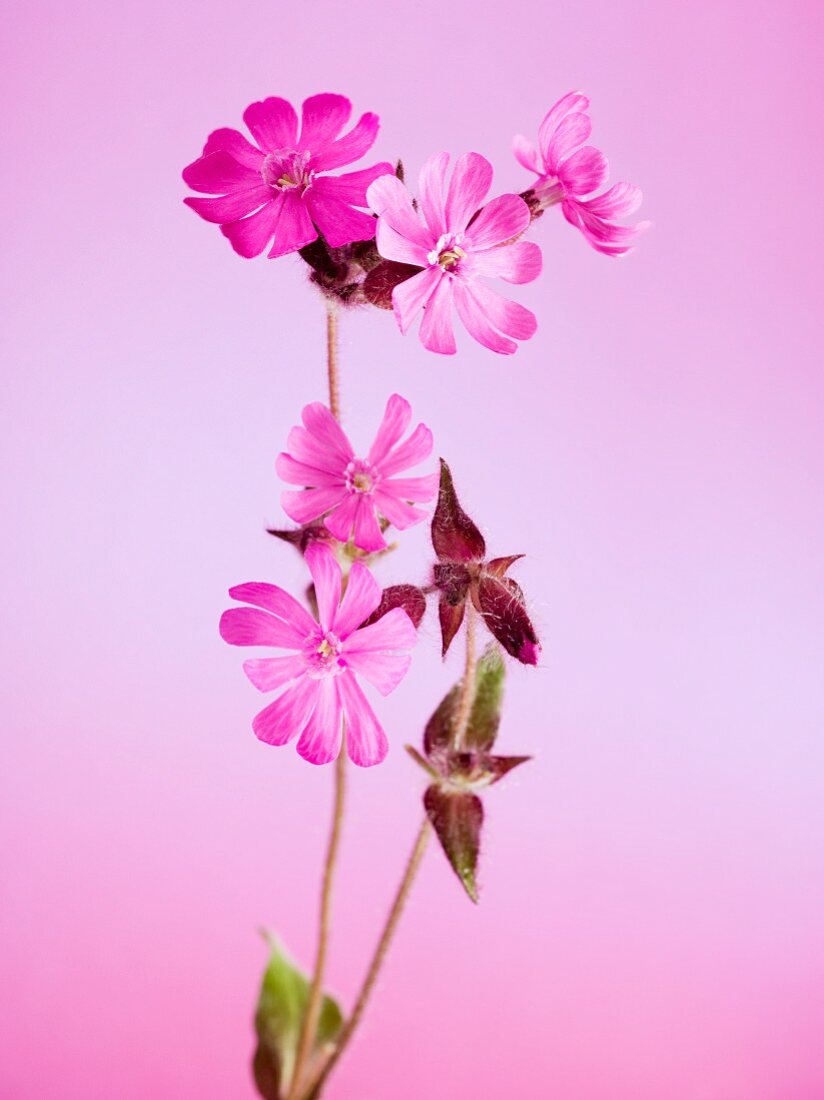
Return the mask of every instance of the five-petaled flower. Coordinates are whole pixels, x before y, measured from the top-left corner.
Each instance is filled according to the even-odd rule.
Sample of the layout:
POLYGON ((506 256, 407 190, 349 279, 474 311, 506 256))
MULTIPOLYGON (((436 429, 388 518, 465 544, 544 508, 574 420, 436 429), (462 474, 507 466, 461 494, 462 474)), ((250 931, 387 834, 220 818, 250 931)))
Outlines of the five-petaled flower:
POLYGON ((537 329, 535 316, 523 306, 502 297, 479 280, 485 276, 498 277, 512 283, 526 283, 536 278, 541 271, 541 252, 536 244, 516 240, 530 224, 530 211, 521 197, 505 193, 482 206, 492 184, 493 169, 488 160, 473 151, 458 158, 447 186, 448 153, 442 153, 428 158, 420 174, 418 199, 423 216, 421 220, 403 183, 394 176, 384 175, 371 184, 366 195, 369 205, 378 215, 377 247, 384 258, 423 269, 397 285, 392 292, 392 303, 401 331, 405 333, 423 309, 419 338, 428 350, 451 355, 457 351, 452 322, 453 303, 465 328, 481 344, 498 353, 509 354, 517 350, 516 340, 529 339, 537 329))
POLYGON ((299 736, 297 752, 314 765, 328 763, 339 755, 344 726, 349 757, 358 765, 369 766, 382 762, 388 750, 387 737, 356 678, 360 675, 385 696, 395 689, 407 672, 417 633, 407 613, 397 605, 369 626, 361 626, 381 603, 381 589, 365 565, 354 562, 342 600, 342 571, 328 545, 315 541, 306 551, 306 561, 313 578, 319 613, 317 622, 298 601, 277 585, 250 582, 230 589, 231 597, 252 606, 225 610, 220 622, 220 635, 230 644, 245 646, 271 646, 295 651, 292 655, 248 660, 243 664, 246 675, 263 693, 287 686, 285 691, 253 719, 255 736, 268 744, 282 745, 299 736))
POLYGON ((630 251, 633 241, 650 223, 642 222, 632 226, 619 225, 615 219, 632 215, 640 206, 642 194, 639 188, 629 183, 619 182, 600 195, 588 198, 607 181, 608 160, 598 149, 584 144, 591 133, 592 124, 588 114, 589 99, 580 92, 572 92, 560 99, 548 112, 539 128, 537 149, 523 135, 517 135, 513 142, 514 155, 522 166, 538 175, 533 191, 541 209, 559 203, 567 220, 579 229, 593 248, 607 255, 620 256, 630 251))
POLYGON ((207 140, 202 156, 183 170, 184 181, 195 190, 220 197, 189 197, 183 200, 205 220, 218 224, 236 252, 247 258, 259 255, 274 238, 268 257, 277 257, 309 245, 321 233, 333 248, 375 236, 374 217, 354 207, 366 207, 366 189, 378 177, 393 170, 387 162, 336 177, 321 174, 359 160, 373 145, 379 129, 379 116, 367 112, 348 133, 338 136, 351 115, 351 102, 342 95, 320 94, 303 101, 300 133, 296 111, 288 101, 274 96, 250 105, 242 116, 257 145, 251 144, 239 131, 225 127, 214 131, 207 140))
POLYGON ((524 664, 537 665, 541 650, 539 639, 526 609, 523 593, 518 584, 506 575, 512 564, 524 556, 520 554, 486 560, 486 544, 480 530, 460 506, 449 467, 441 460, 440 492, 431 527, 432 541, 438 560, 434 568, 434 583, 439 593, 439 614, 442 636, 442 651, 445 655, 465 616, 467 600, 471 601, 492 634, 508 653, 524 664))
POLYGON ((357 457, 347 436, 328 408, 319 402, 308 405, 302 411, 303 426, 292 428, 287 441, 288 452, 278 455, 277 472, 287 483, 306 486, 303 490, 283 492, 283 509, 296 523, 307 524, 323 516, 326 528, 343 543, 352 538, 355 546, 369 553, 386 548, 378 513, 401 531, 425 518, 426 513, 408 503, 429 501, 434 497, 438 483, 438 474, 399 478, 394 475, 423 461, 432 451, 432 432, 420 423, 404 442, 400 441, 411 420, 412 410, 408 402, 397 394, 389 397, 383 419, 366 458, 357 457))

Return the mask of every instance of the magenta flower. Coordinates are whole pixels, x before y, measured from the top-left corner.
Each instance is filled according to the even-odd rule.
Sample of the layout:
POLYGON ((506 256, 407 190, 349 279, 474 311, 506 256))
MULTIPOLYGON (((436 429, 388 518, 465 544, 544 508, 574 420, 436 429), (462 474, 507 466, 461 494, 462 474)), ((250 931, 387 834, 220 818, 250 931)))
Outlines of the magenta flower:
POLYGON ((242 646, 270 646, 296 651, 291 655, 247 660, 242 667, 251 681, 262 693, 286 687, 276 700, 263 709, 251 723, 257 738, 269 744, 282 746, 298 736, 297 752, 312 764, 325 764, 338 757, 344 724, 349 757, 361 767, 381 763, 389 749, 386 736, 356 677, 362 676, 384 696, 394 690, 407 673, 416 639, 416 628, 402 607, 396 607, 368 626, 360 626, 379 607, 382 590, 363 563, 354 562, 342 600, 342 571, 328 545, 315 542, 308 547, 305 558, 313 579, 319 611, 319 623, 295 598, 274 584, 250 583, 231 588, 230 597, 253 606, 228 609, 220 619, 220 634, 227 643, 242 646))
POLYGON ((593 248, 607 255, 619 256, 631 251, 632 241, 651 223, 642 222, 632 226, 621 226, 615 219, 632 215, 642 202, 642 191, 631 183, 619 182, 600 195, 588 198, 607 181, 608 161, 598 149, 583 144, 591 133, 592 124, 588 115, 589 99, 580 92, 572 92, 560 99, 546 115, 539 129, 537 150, 523 135, 517 135, 513 142, 514 154, 521 165, 539 176, 533 188, 542 208, 559 203, 567 220, 581 231, 593 248))
POLYGON ((195 190, 220 197, 206 198, 190 197, 183 200, 205 220, 218 224, 237 254, 249 258, 259 255, 274 238, 268 257, 280 256, 309 245, 321 232, 332 248, 374 237, 375 219, 355 207, 366 207, 366 191, 370 183, 393 168, 387 163, 338 176, 319 175, 360 159, 373 145, 379 129, 378 115, 368 113, 344 136, 338 136, 351 115, 351 102, 341 95, 321 94, 304 100, 299 136, 297 113, 288 101, 274 96, 250 105, 242 116, 257 145, 252 145, 239 131, 227 128, 217 129, 208 137, 202 156, 183 170, 183 180, 195 190))
POLYGON ((477 153, 466 153, 457 159, 447 187, 448 153, 430 156, 420 172, 419 199, 423 223, 405 187, 395 176, 383 175, 367 189, 368 204, 378 215, 377 243, 380 254, 390 260, 424 269, 394 287, 392 301, 399 327, 404 334, 423 309, 420 338, 426 349, 445 354, 455 354, 456 346, 452 323, 453 303, 465 328, 480 343, 494 351, 509 355, 518 349, 515 341, 531 338, 537 327, 535 316, 523 306, 503 298, 480 281, 481 276, 498 277, 512 283, 526 283, 536 278, 541 269, 541 252, 537 245, 516 240, 530 224, 530 211, 521 197, 509 194, 499 196, 480 209, 491 187, 493 171, 489 162, 477 153))
POLYGON ((283 492, 282 503, 285 511, 296 523, 307 524, 323 516, 326 528, 341 542, 347 542, 352 536, 357 547, 370 553, 386 547, 378 517, 378 512, 401 531, 425 518, 426 513, 411 506, 410 501, 426 502, 434 497, 438 484, 438 474, 400 479, 394 475, 422 462, 432 451, 432 432, 421 423, 404 442, 400 441, 411 420, 411 405, 397 394, 389 398, 381 425, 366 458, 357 457, 347 436, 327 407, 320 403, 309 404, 302 411, 303 427, 293 427, 286 442, 290 452, 279 454, 277 461, 277 472, 287 483, 306 486, 303 490, 283 492))

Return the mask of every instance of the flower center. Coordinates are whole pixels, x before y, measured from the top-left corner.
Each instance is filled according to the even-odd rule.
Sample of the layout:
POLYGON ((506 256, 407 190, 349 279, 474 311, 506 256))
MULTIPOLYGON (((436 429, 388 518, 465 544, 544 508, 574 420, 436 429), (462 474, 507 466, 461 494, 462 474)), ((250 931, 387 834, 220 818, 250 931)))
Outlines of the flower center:
POLYGON ((354 459, 348 465, 345 474, 346 486, 350 493, 371 494, 375 489, 380 478, 379 471, 367 461, 360 459, 354 459))
POLYGON ((300 189, 302 193, 311 185, 313 174, 308 167, 311 156, 310 152, 297 152, 293 150, 282 149, 267 155, 262 163, 261 172, 264 182, 274 190, 285 191, 300 189))
POLYGON ((344 669, 339 660, 341 649, 340 639, 332 632, 318 633, 310 641, 304 653, 309 667, 309 675, 315 678, 338 674, 344 669))
POLYGON ((466 259, 467 253, 461 246, 463 239, 463 234, 457 233, 455 234, 445 234, 440 237, 433 251, 428 254, 427 259, 431 265, 439 265, 443 270, 452 271, 458 267, 462 260, 466 259))

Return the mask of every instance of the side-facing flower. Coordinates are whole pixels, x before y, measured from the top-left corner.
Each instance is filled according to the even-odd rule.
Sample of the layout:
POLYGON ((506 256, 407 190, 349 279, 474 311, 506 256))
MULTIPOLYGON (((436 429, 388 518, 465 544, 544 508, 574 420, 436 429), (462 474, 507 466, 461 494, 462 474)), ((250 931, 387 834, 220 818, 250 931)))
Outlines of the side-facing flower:
POLYGON ((434 583, 439 592, 439 616, 442 634, 442 650, 445 655, 465 616, 466 603, 469 598, 490 631, 507 652, 524 664, 537 665, 541 650, 539 639, 526 609, 523 592, 517 583, 506 575, 512 564, 521 558, 521 554, 486 560, 486 544, 480 530, 460 506, 449 467, 441 460, 440 492, 431 527, 433 545, 438 559, 434 569, 434 583))
POLYGON ((242 116, 256 144, 251 144, 237 129, 221 128, 210 135, 199 158, 183 170, 183 180, 194 190, 216 196, 211 198, 188 197, 184 201, 205 220, 218 224, 236 252, 247 259, 258 255, 274 240, 268 257, 278 257, 312 243, 320 232, 333 248, 374 237, 374 217, 354 207, 366 207, 366 189, 378 177, 393 170, 388 162, 337 177, 321 174, 359 160, 373 145, 379 129, 379 116, 367 112, 348 133, 338 136, 351 115, 351 102, 342 95, 320 94, 304 100, 299 132, 297 115, 291 103, 275 96, 250 105, 242 116))
POLYGON ((480 280, 484 277, 497 277, 512 283, 528 283, 541 273, 541 250, 534 244, 517 240, 530 224, 530 211, 521 197, 505 193, 482 206, 491 187, 493 172, 490 162, 473 151, 458 157, 447 185, 448 153, 442 153, 428 158, 420 174, 418 199, 423 219, 419 216, 403 183, 396 176, 383 175, 368 188, 367 202, 378 215, 377 246, 383 258, 422 269, 393 288, 392 303, 400 329, 404 334, 423 310, 419 336, 427 350, 454 355, 456 348, 452 319, 453 304, 465 328, 481 344, 498 353, 511 354, 517 350, 517 341, 532 337, 537 327, 535 316, 523 306, 502 297, 480 280))
POLYGON ((606 255, 619 256, 629 252, 635 239, 650 223, 641 222, 633 226, 621 226, 616 219, 632 215, 642 203, 642 192, 634 185, 620 181, 599 196, 592 194, 606 183, 608 176, 608 160, 598 149, 584 144, 590 136, 592 125, 588 114, 589 98, 579 92, 572 92, 560 99, 549 111, 539 127, 537 148, 521 134, 513 140, 514 154, 521 165, 539 177, 532 190, 539 210, 560 203, 565 218, 580 230, 593 248, 606 255))
POLYGON ((342 571, 328 545, 316 541, 307 548, 306 559, 314 584, 319 610, 318 621, 285 590, 267 583, 248 583, 232 588, 229 596, 252 606, 228 609, 220 619, 220 634, 228 643, 241 646, 270 646, 294 651, 292 655, 246 660, 244 670, 251 681, 263 693, 286 687, 279 697, 256 716, 252 725, 257 738, 271 745, 283 745, 298 736, 297 750, 303 758, 316 765, 330 762, 339 754, 344 726, 348 753, 355 764, 369 766, 382 762, 388 750, 388 740, 357 679, 360 675, 385 696, 395 689, 408 671, 417 630, 402 607, 395 607, 369 626, 360 626, 380 605, 382 591, 368 569, 359 562, 353 564, 342 599, 342 571))
POLYGON ((432 432, 420 423, 405 441, 400 440, 411 422, 412 408, 405 399, 396 394, 389 398, 383 418, 373 443, 365 458, 357 457, 347 436, 328 408, 319 402, 308 405, 302 411, 303 426, 292 428, 287 441, 288 452, 279 454, 276 466, 278 474, 288 483, 305 486, 303 490, 283 492, 282 503, 285 511, 296 523, 307 524, 323 516, 326 528, 343 543, 352 538, 356 547, 367 552, 375 552, 386 547, 378 514, 401 531, 425 518, 426 513, 408 502, 426 502, 434 497, 438 483, 437 473, 415 477, 396 477, 400 472, 416 465, 428 457, 432 449, 432 432))

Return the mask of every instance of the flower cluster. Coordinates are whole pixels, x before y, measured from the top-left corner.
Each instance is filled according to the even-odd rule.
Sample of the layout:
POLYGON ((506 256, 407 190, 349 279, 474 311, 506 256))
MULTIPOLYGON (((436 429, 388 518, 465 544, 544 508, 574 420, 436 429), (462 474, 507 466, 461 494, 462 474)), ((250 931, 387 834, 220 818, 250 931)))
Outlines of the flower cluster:
POLYGON ((492 290, 485 280, 498 279, 518 285, 536 280, 543 266, 539 245, 521 239, 544 211, 555 204, 596 250, 610 256, 624 255, 647 224, 622 225, 618 219, 632 215, 641 203, 641 191, 623 181, 596 195, 607 179, 607 160, 599 150, 585 144, 591 132, 588 97, 576 91, 563 97, 547 113, 538 129, 537 147, 521 135, 513 140, 518 163, 538 177, 524 192, 488 198, 494 177, 491 163, 475 151, 461 154, 448 175, 450 156, 444 152, 430 157, 420 170, 416 199, 405 188, 402 166, 382 162, 337 176, 330 172, 360 160, 374 145, 380 124, 376 115, 366 112, 349 132, 341 133, 351 117, 351 101, 337 94, 314 95, 303 102, 300 123, 292 104, 275 96, 250 105, 242 116, 255 144, 236 129, 222 128, 211 133, 200 157, 183 170, 184 181, 194 190, 212 197, 188 197, 184 201, 205 220, 218 224, 236 252, 249 259, 268 249, 269 258, 297 252, 309 266, 312 280, 328 296, 345 305, 366 304, 393 310, 402 334, 420 317, 419 337, 426 349, 443 354, 455 354, 454 313, 474 340, 498 354, 511 354, 537 331, 533 312, 492 290))

